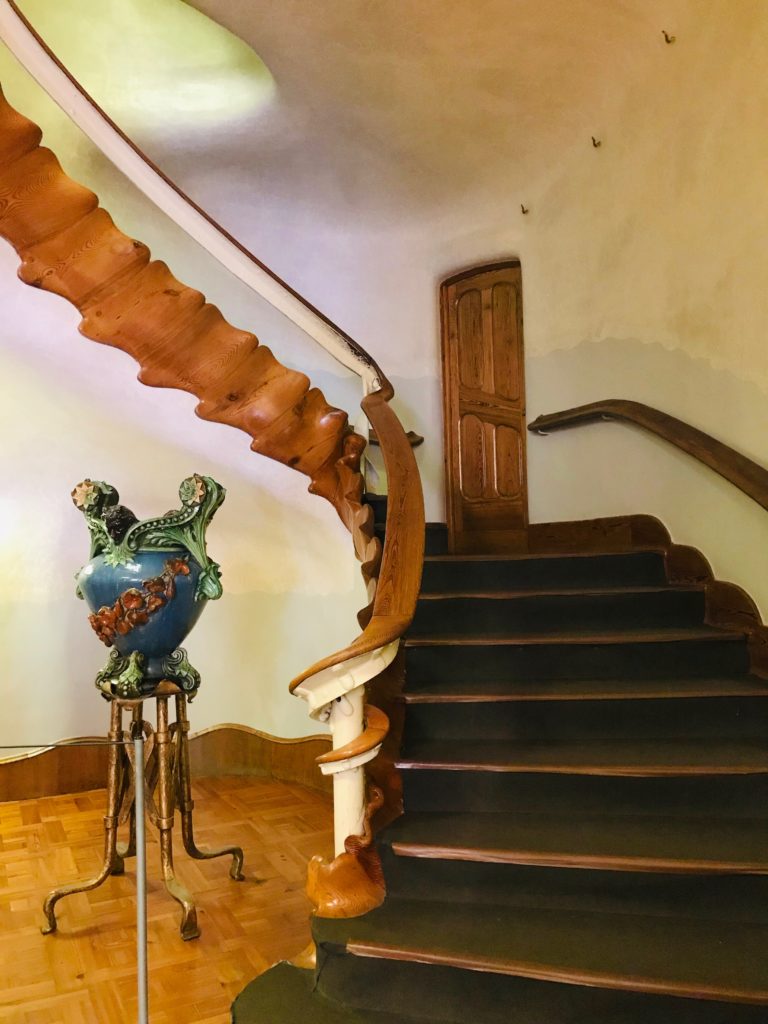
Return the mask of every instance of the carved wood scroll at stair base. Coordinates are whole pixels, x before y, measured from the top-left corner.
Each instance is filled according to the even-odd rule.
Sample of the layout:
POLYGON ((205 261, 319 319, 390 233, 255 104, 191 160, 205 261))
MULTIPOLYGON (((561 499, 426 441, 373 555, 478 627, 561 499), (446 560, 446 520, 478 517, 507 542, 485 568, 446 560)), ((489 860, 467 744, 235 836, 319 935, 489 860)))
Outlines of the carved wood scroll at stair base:
POLYGON ((371 787, 370 798, 366 809, 363 836, 349 836, 345 843, 345 851, 328 863, 318 855, 312 858, 308 867, 307 893, 317 916, 327 918, 351 918, 360 916, 380 906, 384 901, 386 890, 380 858, 373 842, 372 818, 382 805, 384 800, 382 792, 377 787, 371 787))

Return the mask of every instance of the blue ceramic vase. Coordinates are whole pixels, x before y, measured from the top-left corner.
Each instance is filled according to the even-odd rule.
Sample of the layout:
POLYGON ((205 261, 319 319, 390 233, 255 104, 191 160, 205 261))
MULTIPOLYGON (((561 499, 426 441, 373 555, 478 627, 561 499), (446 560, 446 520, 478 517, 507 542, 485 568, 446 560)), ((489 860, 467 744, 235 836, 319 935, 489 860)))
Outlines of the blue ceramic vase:
POLYGON ((151 692, 163 678, 178 683, 192 698, 201 680, 180 645, 196 623, 209 599, 217 599, 222 593, 219 567, 207 554, 204 532, 224 498, 225 490, 211 478, 195 475, 182 482, 180 489, 181 508, 154 519, 140 521, 120 503, 117 491, 105 482, 84 480, 72 491, 73 502, 83 512, 91 535, 91 559, 77 574, 77 595, 85 600, 91 612, 89 620, 98 637, 112 650, 107 664, 97 677, 96 684, 106 696, 138 699, 151 692))

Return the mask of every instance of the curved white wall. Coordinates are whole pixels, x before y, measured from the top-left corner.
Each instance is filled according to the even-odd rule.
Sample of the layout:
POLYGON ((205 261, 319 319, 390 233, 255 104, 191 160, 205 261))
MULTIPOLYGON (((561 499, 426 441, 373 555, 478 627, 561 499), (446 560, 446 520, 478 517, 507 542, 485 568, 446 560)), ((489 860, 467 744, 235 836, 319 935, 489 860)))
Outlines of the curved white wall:
MULTIPOLYGON (((589 0, 484 0, 447 9, 444 3, 370 5, 364 0, 253 5, 249 0, 195 0, 259 51, 276 80, 267 103, 210 127, 140 137, 157 161, 242 240, 366 346, 393 378, 404 423, 428 438, 416 454, 425 476, 428 519, 443 515, 437 287, 455 269, 509 254, 522 258, 529 416, 604 397, 636 398, 685 418, 768 466, 766 349, 768 200, 764 170, 768 160, 768 13, 762 0, 627 0, 602 4, 589 0), (662 28, 678 37, 666 46, 662 28)), ((231 662, 218 675, 232 702, 220 716, 202 693, 196 724, 236 717, 282 734, 304 730, 303 708, 270 701, 293 668, 272 665, 269 640, 296 609, 304 619, 295 637, 312 636, 326 653, 325 631, 353 632, 352 609, 362 603, 342 531, 317 500, 303 497, 305 480, 246 453, 244 437, 188 418, 189 398, 143 392, 124 368, 126 402, 156 402, 168 454, 142 510, 164 507, 175 483, 193 467, 238 466, 237 485, 213 530, 212 545, 228 572, 267 535, 264 576, 243 587, 252 603, 232 630, 231 662), (279 616, 270 589, 299 570, 285 563, 285 509, 290 506, 313 546, 314 569, 283 588, 279 616), (229 560, 223 548, 249 516, 234 506, 241 481, 254 508, 255 541, 239 536, 229 560), (241 682, 243 665, 257 648, 269 666, 257 686, 241 682), (347 608, 347 627, 328 614, 327 591, 347 608), (263 633, 250 638, 250 624, 265 623, 263 633)), ((724 482, 680 454, 624 426, 605 424, 529 442, 531 519, 539 521, 640 512, 658 514, 679 541, 701 547, 721 577, 741 583, 768 614, 767 515, 724 482)), ((170 262, 181 279, 202 287, 235 323, 255 328, 285 361, 309 370, 337 404, 355 408, 357 386, 152 213, 3 58, 0 79, 14 80, 10 98, 40 121, 70 173, 93 186, 122 222, 170 262)), ((90 451, 81 409, 99 395, 87 381, 103 351, 74 338, 74 320, 56 320, 63 344, 46 352, 84 351, 83 366, 68 367, 67 388, 80 397, 67 429, 73 451, 90 451)), ((114 476, 130 455, 114 441, 99 468, 76 466, 40 487, 40 493, 61 496, 56 531, 81 529, 66 497, 71 482, 88 472, 114 476)), ((189 645, 214 660, 227 597, 207 614, 189 645)), ((3 352, 27 373, 49 372, 31 361, 35 342, 3 329, 3 352)), ((127 500, 142 490, 140 464, 152 463, 156 446, 150 439, 123 489, 127 500)), ((101 654, 86 637, 88 679, 101 654)), ((67 694, 91 690, 80 669, 67 694)), ((53 576, 82 558, 76 545, 53 576)), ((55 332, 52 319, 39 325, 43 342, 55 332)), ((26 459, 39 449, 31 423, 26 459)), ((41 673, 26 671, 20 694, 41 673)), ((29 292, 30 305, 57 300, 29 292)), ((59 672, 60 656, 43 662, 59 672)))
MULTIPOLYGON (((226 486, 229 493, 209 532, 210 550, 223 567, 224 597, 209 606, 186 644, 192 661, 203 673, 203 685, 192 710, 193 729, 233 721, 288 738, 318 731, 301 702, 286 692, 292 676, 357 635, 356 611, 367 601, 349 536, 330 504, 307 493, 308 478, 250 452, 246 434, 194 417, 194 399, 185 393, 147 388, 136 381, 136 365, 124 353, 89 342, 77 333, 78 313, 59 297, 29 288, 16 279, 17 257, 10 247, 0 242, 0 398, 2 495, 0 499, 0 556, 5 584, 0 592, 0 644, 3 650, 1 744, 39 744, 105 729, 105 707, 91 684, 108 653, 91 632, 84 604, 75 598, 73 574, 87 558, 88 533, 68 494, 84 476, 111 481, 139 516, 158 514, 178 504, 177 484, 192 471, 210 474, 226 486)), ((0 50, 0 78, 10 102, 38 122, 69 174, 93 188, 121 225, 148 242, 180 278, 202 288, 233 323, 253 328, 288 363, 306 369, 333 402, 353 410, 360 397, 357 378, 340 375, 338 365, 208 258, 116 173, 4 52, 0 50)))

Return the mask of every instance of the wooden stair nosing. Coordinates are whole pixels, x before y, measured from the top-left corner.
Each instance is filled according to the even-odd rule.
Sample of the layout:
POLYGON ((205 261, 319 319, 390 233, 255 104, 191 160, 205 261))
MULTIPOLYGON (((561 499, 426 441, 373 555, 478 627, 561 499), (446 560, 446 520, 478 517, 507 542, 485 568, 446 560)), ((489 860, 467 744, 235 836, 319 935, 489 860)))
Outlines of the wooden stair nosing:
POLYGON ((746 634, 738 631, 711 627, 689 627, 691 628, 649 629, 635 632, 624 630, 613 632, 594 632, 590 633, 566 632, 547 634, 462 635, 436 634, 406 638, 405 643, 406 648, 452 646, 532 646, 552 644, 559 645, 613 645, 639 643, 671 643, 683 641, 711 642, 716 641, 744 641, 746 634))
POLYGON ((726 875, 740 874, 751 875, 768 875, 768 853, 765 861, 741 861, 683 860, 674 858, 646 857, 569 853, 523 849, 497 849, 457 846, 432 845, 425 843, 394 841, 390 846, 395 855, 415 859, 459 861, 529 866, 624 872, 628 871, 667 874, 726 875))
POLYGON ((768 697, 768 682, 755 676, 745 676, 755 682, 748 684, 739 680, 711 680, 691 678, 687 687, 681 685, 686 680, 652 680, 634 679, 627 681, 623 687, 603 688, 596 687, 593 681, 591 690, 578 681, 564 680, 541 681, 538 691, 532 683, 517 690, 499 689, 511 685, 506 683, 484 684, 489 689, 476 691, 446 688, 441 691, 438 684, 424 691, 405 691, 398 699, 403 704, 486 703, 645 700, 727 699, 734 697, 768 697), (661 689, 659 683, 663 683, 669 688, 661 689), (549 690, 541 685, 550 682, 549 690))
POLYGON ((439 555, 425 556, 425 561, 436 562, 514 562, 556 559, 569 559, 612 558, 623 559, 651 554, 662 556, 666 554, 664 549, 657 547, 644 547, 626 551, 606 550, 592 550, 588 551, 580 550, 530 553, 526 552, 514 553, 452 554, 448 553, 439 555))
POLYGON ((730 737, 726 740, 688 740, 654 737, 637 741, 596 739, 583 742, 568 740, 542 742, 499 740, 460 742, 448 740, 419 740, 396 759, 395 766, 402 770, 475 771, 497 773, 564 774, 633 777, 667 777, 768 774, 768 749, 753 738, 730 737))
POLYGON ((514 774, 552 774, 636 778, 754 775, 768 774, 768 764, 735 766, 690 766, 658 765, 642 767, 627 765, 575 764, 569 765, 547 763, 515 764, 500 764, 484 762, 451 762, 430 760, 400 759, 394 763, 398 770, 468 771, 514 774))
POLYGON ((551 965, 520 960, 505 960, 481 956, 464 955, 435 948, 430 949, 399 947, 371 942, 348 942, 346 948, 348 953, 361 957, 410 961, 428 964, 451 966, 472 971, 510 975, 535 980, 653 994, 762 1005, 768 1005, 768 989, 748 991, 711 985, 678 983, 650 977, 631 977, 594 971, 559 968, 551 965))
POLYGON ((617 587, 579 585, 572 587, 554 587, 546 586, 505 590, 465 591, 428 591, 420 593, 418 601, 465 600, 471 599, 490 600, 510 600, 534 598, 565 597, 593 597, 633 595, 662 594, 684 592, 696 592, 703 593, 705 589, 701 584, 670 584, 665 585, 661 584, 615 586, 617 587))

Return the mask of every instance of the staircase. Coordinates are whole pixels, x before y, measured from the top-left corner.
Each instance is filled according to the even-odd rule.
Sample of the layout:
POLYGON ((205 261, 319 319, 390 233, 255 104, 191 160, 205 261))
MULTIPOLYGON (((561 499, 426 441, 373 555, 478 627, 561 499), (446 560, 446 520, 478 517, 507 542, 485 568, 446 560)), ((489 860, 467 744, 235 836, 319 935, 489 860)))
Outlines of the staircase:
POLYGON ((405 734, 398 765, 403 779, 405 814, 378 835, 388 895, 382 907, 358 919, 313 919, 318 958, 315 972, 280 964, 246 988, 232 1009, 235 1024, 302 1020, 328 1024, 762 1024, 768 1020, 768 757, 768 682, 750 673, 746 635, 706 625, 704 587, 669 583, 661 551, 504 557, 446 555, 444 529, 431 526, 418 609, 406 641, 405 734))

